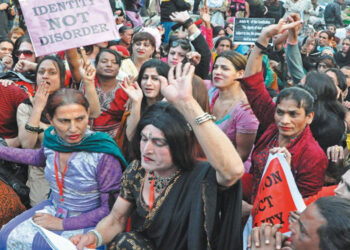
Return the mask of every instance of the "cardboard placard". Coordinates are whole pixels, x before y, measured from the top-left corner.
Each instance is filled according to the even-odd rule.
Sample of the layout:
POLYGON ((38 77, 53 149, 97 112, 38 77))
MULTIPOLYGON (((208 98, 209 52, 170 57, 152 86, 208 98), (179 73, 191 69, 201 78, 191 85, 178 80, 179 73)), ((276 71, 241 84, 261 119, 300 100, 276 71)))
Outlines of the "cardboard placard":
POLYGON ((258 191, 253 206, 251 215, 244 229, 244 245, 246 245, 246 240, 251 231, 252 228, 259 226, 263 223, 279 224, 283 225, 281 232, 287 234, 289 233, 289 221, 288 223, 289 212, 299 210, 301 213, 306 207, 302 197, 298 189, 289 165, 283 155, 284 154, 277 154, 269 155, 259 186, 258 191))
POLYGON ((50 54, 55 52, 111 40, 116 38, 117 32, 111 8, 108 0, 70 0, 66 1, 60 0, 19 0, 21 7, 33 45, 36 56, 40 56, 50 54))

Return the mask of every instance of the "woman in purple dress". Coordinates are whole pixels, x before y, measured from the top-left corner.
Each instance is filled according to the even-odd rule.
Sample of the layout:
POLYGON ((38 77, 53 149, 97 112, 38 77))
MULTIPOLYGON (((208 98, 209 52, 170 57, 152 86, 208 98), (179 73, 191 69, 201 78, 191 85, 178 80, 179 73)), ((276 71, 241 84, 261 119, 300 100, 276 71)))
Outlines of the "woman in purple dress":
POLYGON ((126 163, 117 145, 107 134, 99 132, 93 132, 87 129, 90 110, 88 101, 81 92, 71 89, 61 89, 49 96, 47 107, 47 116, 52 126, 45 130, 43 145, 40 149, 21 149, 4 147, 0 147, 0 158, 24 164, 45 167, 45 176, 49 183, 51 191, 49 199, 23 213, 4 226, 0 232, 0 249, 52 249, 39 232, 36 224, 67 238, 79 233, 85 232, 96 225, 99 221, 109 213, 111 204, 119 192, 122 172, 122 168, 126 163))

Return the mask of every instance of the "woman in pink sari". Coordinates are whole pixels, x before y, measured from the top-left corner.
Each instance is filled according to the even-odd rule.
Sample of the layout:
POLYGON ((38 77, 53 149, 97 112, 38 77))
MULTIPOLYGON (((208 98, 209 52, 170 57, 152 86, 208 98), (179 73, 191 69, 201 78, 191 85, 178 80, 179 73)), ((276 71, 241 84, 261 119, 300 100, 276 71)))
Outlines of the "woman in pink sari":
POLYGON ((218 55, 214 63, 212 74, 212 81, 213 87, 209 88, 210 109, 211 113, 217 118, 216 123, 225 133, 230 139, 235 146, 245 166, 245 171, 248 172, 250 167, 250 156, 256 135, 259 123, 252 111, 247 104, 248 102, 245 94, 241 88, 239 80, 243 75, 246 64, 246 58, 237 52, 231 51, 225 51, 218 55))

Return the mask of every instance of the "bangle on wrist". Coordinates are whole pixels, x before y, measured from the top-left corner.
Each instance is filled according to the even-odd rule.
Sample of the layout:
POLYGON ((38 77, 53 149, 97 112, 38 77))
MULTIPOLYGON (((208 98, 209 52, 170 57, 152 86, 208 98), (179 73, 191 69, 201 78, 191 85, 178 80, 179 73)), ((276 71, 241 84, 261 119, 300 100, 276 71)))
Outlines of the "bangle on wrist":
POLYGON ((25 129, 30 132, 36 133, 40 134, 40 133, 44 132, 44 129, 40 128, 39 126, 37 127, 30 126, 27 122, 25 125, 25 129))
POLYGON ((192 18, 190 18, 186 20, 182 25, 184 29, 188 29, 193 23, 193 22, 192 18))
POLYGON ((102 236, 102 235, 95 229, 88 231, 92 233, 96 236, 97 239, 96 248, 101 246, 103 241, 102 236))
POLYGON ((197 117, 196 117, 194 121, 196 125, 200 125, 205 122, 210 120, 215 121, 216 119, 216 117, 212 115, 210 115, 210 114, 206 112, 201 115, 197 117))
POLYGON ((262 45, 262 44, 257 41, 255 42, 255 46, 259 48, 260 49, 262 54, 267 54, 267 50, 268 48, 266 45, 266 47, 262 45))

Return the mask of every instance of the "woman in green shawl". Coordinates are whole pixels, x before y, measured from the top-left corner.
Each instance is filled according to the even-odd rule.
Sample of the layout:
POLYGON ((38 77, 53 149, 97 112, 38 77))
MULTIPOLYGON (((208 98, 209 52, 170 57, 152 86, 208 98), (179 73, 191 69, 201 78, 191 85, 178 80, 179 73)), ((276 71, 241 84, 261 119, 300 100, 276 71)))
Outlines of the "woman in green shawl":
POLYGON ((45 130, 43 145, 40 149, 23 149, 0 147, 0 158, 6 160, 40 167, 44 168, 46 178, 50 186, 50 198, 46 200, 12 220, 0 230, 0 246, 9 249, 52 249, 39 232, 38 225, 64 237, 68 238, 76 234, 86 232, 96 226, 97 222, 106 216, 110 210, 110 204, 119 194, 122 172, 122 167, 127 165, 117 145, 107 134, 99 132, 93 132, 87 129, 90 109, 88 101, 80 91, 71 89, 61 89, 48 97, 46 109, 48 119, 52 126, 45 130))

